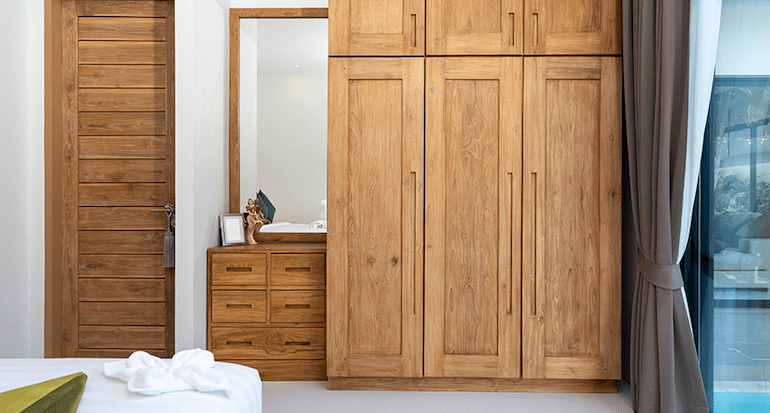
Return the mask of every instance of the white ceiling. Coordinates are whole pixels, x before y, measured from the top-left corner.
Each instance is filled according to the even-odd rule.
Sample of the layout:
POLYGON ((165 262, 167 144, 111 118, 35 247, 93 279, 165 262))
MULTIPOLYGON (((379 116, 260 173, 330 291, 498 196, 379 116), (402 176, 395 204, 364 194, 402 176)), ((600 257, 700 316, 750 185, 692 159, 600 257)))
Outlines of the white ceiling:
POLYGON ((257 57, 258 71, 285 71, 289 70, 310 71, 327 71, 328 43, 328 19, 288 19, 241 19, 241 31, 253 39, 257 45, 257 57), (299 64, 299 68, 294 67, 299 64))

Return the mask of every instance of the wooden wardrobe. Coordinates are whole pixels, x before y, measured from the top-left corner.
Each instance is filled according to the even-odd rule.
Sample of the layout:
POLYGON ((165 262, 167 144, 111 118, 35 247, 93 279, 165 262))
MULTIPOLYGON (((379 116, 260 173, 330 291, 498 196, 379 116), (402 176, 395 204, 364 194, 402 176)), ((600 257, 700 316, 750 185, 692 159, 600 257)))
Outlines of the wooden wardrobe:
POLYGON ((330 0, 330 16, 327 281, 327 364, 330 389, 470 390, 507 391, 614 391, 621 376, 621 58, 619 1, 549 0, 413 0, 373 3, 356 0, 330 0))

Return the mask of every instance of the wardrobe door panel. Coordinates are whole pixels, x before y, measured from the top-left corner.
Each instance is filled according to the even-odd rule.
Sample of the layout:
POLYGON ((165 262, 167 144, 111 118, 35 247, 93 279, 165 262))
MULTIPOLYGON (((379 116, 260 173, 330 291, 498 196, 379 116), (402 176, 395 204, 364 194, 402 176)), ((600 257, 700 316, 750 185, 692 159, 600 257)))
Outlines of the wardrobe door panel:
POLYGON ((521 54, 523 50, 523 0, 427 0, 427 55, 490 55, 521 54))
POLYGON ((349 0, 329 0, 329 52, 331 56, 407 56, 424 54, 425 44, 425 0, 371 0, 367 1, 349 0))
POLYGON ((524 9, 525 45, 525 54, 550 55, 609 55, 622 53, 621 20, 621 0, 526 0, 524 9))
POLYGON ((621 236, 621 60, 616 57, 525 57, 524 125, 525 129, 524 169, 523 294, 524 378, 595 379, 619 379, 621 374, 621 304, 620 300, 621 236))
POLYGON ((519 308, 518 299, 520 243, 521 87, 522 58, 504 58, 429 58, 427 63, 426 138, 426 350, 425 359, 426 377, 519 377, 519 308))
POLYGON ((424 63, 423 58, 379 59, 331 58, 330 62, 328 191, 330 202, 328 235, 329 371, 329 377, 420 377, 422 370, 422 300, 423 120, 423 81, 424 63))

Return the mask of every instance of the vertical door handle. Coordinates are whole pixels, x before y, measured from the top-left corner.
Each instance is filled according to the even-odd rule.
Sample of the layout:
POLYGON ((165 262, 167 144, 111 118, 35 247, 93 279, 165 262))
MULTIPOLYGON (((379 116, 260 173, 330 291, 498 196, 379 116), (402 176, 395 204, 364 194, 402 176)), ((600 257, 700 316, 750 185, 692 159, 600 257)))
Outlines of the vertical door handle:
POLYGON ((533 211, 532 216, 532 249, 533 253, 532 256, 533 262, 531 278, 531 314, 537 316, 537 280, 538 276, 537 272, 538 260, 538 228, 537 224, 538 220, 538 205, 537 176, 537 172, 531 172, 531 183, 533 211))

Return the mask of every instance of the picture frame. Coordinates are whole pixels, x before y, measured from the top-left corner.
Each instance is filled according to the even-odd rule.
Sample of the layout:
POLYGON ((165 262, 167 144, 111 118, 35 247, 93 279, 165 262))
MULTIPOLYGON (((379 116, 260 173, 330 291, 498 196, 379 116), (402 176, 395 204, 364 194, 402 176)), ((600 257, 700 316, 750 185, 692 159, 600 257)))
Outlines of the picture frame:
POLYGON ((246 243, 245 236, 243 214, 220 214, 220 224, 222 245, 225 246, 245 244, 246 243))

